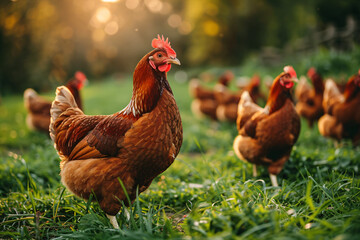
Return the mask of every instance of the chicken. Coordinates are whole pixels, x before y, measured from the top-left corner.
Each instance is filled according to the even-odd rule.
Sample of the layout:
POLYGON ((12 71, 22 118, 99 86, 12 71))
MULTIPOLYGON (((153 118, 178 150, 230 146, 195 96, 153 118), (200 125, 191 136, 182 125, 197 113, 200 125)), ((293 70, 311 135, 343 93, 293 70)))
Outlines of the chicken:
POLYGON ((341 94, 334 81, 330 79, 326 81, 323 102, 323 106, 326 114, 320 118, 318 123, 319 131, 323 136, 333 138, 339 141, 344 138, 352 140, 354 147, 360 143, 360 69, 358 73, 354 75, 348 80, 343 94, 341 94))
MULTIPOLYGON (((214 90, 205 88, 201 86, 198 79, 194 79, 190 81, 189 87, 190 95, 194 98, 191 104, 191 109, 194 115, 198 117, 198 118, 209 117, 214 120, 217 120, 216 111, 218 104, 215 95, 214 90)), ((220 77, 217 84, 215 85, 214 89, 228 86, 229 82, 233 79, 234 75, 229 71, 228 71, 223 74, 220 77)))
POLYGON ((240 93, 235 93, 231 91, 225 86, 218 85, 214 90, 215 92, 215 97, 218 104, 217 108, 216 109, 216 116, 219 121, 227 121, 234 122, 236 121, 237 113, 237 106, 239 102, 240 98, 240 93))
MULTIPOLYGON (((24 91, 24 105, 28 112, 26 120, 27 125, 30 129, 44 132, 47 134, 49 133, 50 115, 51 102, 40 96, 33 89, 29 88, 24 91)), ((80 93, 81 88, 83 87, 87 79, 84 73, 78 71, 73 78, 69 80, 66 86, 71 92, 74 97, 76 102, 80 109, 82 109, 82 103, 80 93)))
POLYGON ((306 82, 303 78, 296 89, 296 94, 298 98, 298 102, 296 105, 296 110, 300 116, 306 118, 310 127, 312 127, 314 122, 318 120, 324 113, 322 105, 323 98, 324 86, 323 80, 320 74, 316 72, 315 68, 309 68, 307 75, 311 79, 313 86, 313 90, 306 82))
POLYGON ((191 103, 191 109, 194 115, 200 118, 210 117, 211 119, 216 120, 216 112, 217 102, 215 99, 214 93, 212 89, 205 88, 201 86, 199 79, 192 79, 189 84, 189 90, 190 94, 193 98, 192 102, 191 103))
POLYGON ((215 97, 218 102, 218 106, 216 110, 216 115, 219 120, 222 121, 236 122, 237 116, 238 104, 240 100, 241 94, 244 91, 248 91, 250 95, 254 102, 257 102, 259 98, 265 99, 264 95, 260 91, 260 78, 256 73, 251 79, 249 83, 239 92, 235 93, 232 92, 227 88, 223 86, 218 86, 215 90, 215 97))
POLYGON ((78 107, 72 96, 66 87, 59 87, 56 91, 56 97, 51 108, 50 136, 60 157, 61 181, 74 194, 88 200, 91 194, 95 194, 97 200, 115 228, 119 228, 115 216, 121 208, 123 200, 125 205, 129 205, 122 187, 122 183, 131 201, 136 198, 137 188, 140 194, 149 187, 153 179, 168 168, 173 162, 178 154, 182 144, 183 134, 181 118, 170 86, 167 79, 167 73, 170 69, 172 64, 180 64, 175 52, 171 47, 169 40, 159 36, 152 41, 153 49, 140 60, 135 69, 133 76, 133 93, 129 104, 122 110, 111 115, 86 116, 78 107))
POLYGON ((295 89, 295 97, 298 102, 305 102, 308 97, 309 97, 309 93, 310 93, 312 89, 310 85, 309 85, 305 76, 300 76, 300 79, 295 89))
POLYGON ((300 117, 296 112, 292 100, 290 91, 297 79, 295 70, 290 66, 286 66, 283 71, 273 82, 268 100, 264 109, 254 103, 247 91, 242 94, 238 109, 237 127, 239 135, 234 139, 233 147, 236 154, 239 158, 254 164, 254 176, 256 176, 256 165, 263 165, 267 166, 271 181, 273 186, 278 186, 276 175, 281 171, 284 165, 289 158, 293 146, 296 142, 298 138, 300 130, 300 117))

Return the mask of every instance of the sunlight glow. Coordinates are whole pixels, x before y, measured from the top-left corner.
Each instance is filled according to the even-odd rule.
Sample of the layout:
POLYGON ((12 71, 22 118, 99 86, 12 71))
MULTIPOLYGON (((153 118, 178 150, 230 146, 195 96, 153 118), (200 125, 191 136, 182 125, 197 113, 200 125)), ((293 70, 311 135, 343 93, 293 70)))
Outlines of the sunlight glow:
POLYGON ((144 0, 145 4, 151 12, 159 12, 161 11, 163 7, 163 3, 159 0, 144 0))
POLYGON ((117 22, 116 21, 112 21, 110 22, 105 26, 104 30, 106 34, 110 35, 114 35, 118 32, 119 28, 119 26, 117 22))
POLYGON ((168 21, 169 26, 175 28, 180 26, 182 21, 181 16, 177 14, 174 14, 170 15, 167 21, 168 21))
POLYGON ((101 7, 97 9, 95 14, 96 18, 99 22, 104 23, 108 21, 111 17, 111 13, 109 9, 105 7, 101 7))
POLYGON ((204 30, 205 33, 210 36, 216 36, 219 32, 220 28, 218 24, 218 23, 215 22, 211 20, 209 20, 205 22, 203 26, 204 30))
POLYGON ((139 0, 127 0, 125 3, 125 5, 128 9, 133 10, 137 8, 139 4, 139 0))
POLYGON ((179 33, 185 35, 190 34, 193 29, 191 23, 187 22, 188 21, 183 21, 178 29, 179 33))
POLYGON ((119 1, 120 0, 101 0, 102 2, 111 3, 115 3, 119 1))
POLYGON ((182 70, 178 70, 180 71, 176 71, 174 75, 174 77, 177 82, 184 83, 188 80, 188 76, 186 72, 182 70))
POLYGON ((173 8, 173 7, 170 3, 166 2, 163 2, 161 12, 161 14, 166 15, 170 14, 173 8))

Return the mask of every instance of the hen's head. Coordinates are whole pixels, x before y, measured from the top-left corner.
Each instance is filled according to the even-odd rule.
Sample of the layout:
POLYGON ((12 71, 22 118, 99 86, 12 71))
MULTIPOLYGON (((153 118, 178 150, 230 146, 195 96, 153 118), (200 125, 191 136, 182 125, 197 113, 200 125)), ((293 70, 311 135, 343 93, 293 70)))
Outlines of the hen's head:
POLYGON ((294 82, 298 82, 296 73, 292 66, 285 66, 284 68, 284 72, 277 76, 272 85, 267 103, 267 107, 269 107, 269 113, 275 112, 276 111, 281 108, 286 101, 288 99, 292 99, 291 92, 290 94, 290 89, 294 86, 294 82))
POLYGON ((234 75, 231 71, 227 71, 223 73, 219 78, 218 83, 219 83, 225 86, 228 86, 231 81, 233 80, 234 76, 234 75))
POLYGON ((255 87, 261 86, 260 85, 261 80, 259 75, 258 74, 254 74, 252 78, 251 79, 251 85, 255 87))
POLYGON ((296 73, 293 67, 291 66, 285 66, 284 68, 284 72, 280 77, 279 82, 282 87, 286 89, 290 89, 293 87, 294 83, 294 82, 298 82, 296 73))
POLYGON ((74 76, 75 84, 76 88, 79 90, 86 84, 87 80, 87 78, 83 72, 79 71, 77 71, 74 76))
POLYGON ((153 39, 152 43, 152 47, 155 48, 150 54, 148 58, 149 63, 152 68, 156 71, 163 72, 168 72, 171 68, 171 64, 175 64, 180 65, 180 61, 176 58, 176 53, 171 47, 170 43, 166 37, 166 41, 162 35, 161 39, 159 35, 158 34, 158 38, 153 39))
POLYGON ((312 78, 315 73, 316 75, 316 69, 313 67, 312 67, 308 70, 307 75, 309 78, 312 78))

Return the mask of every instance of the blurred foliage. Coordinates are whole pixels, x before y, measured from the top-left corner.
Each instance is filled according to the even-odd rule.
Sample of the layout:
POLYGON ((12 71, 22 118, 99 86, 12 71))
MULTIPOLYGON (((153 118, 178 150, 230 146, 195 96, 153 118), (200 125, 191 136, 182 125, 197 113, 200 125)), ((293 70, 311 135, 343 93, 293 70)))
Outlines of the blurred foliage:
POLYGON ((324 29, 331 24, 339 28, 345 28, 349 16, 358 22, 360 17, 360 6, 356 0, 340 1, 315 0, 295 1, 276 0, 268 1, 231 0, 227 1, 213 0, 123 0, 116 2, 108 2, 97 0, 65 0, 61 1, 39 0, 28 1, 18 0, 5 0, 0 2, 0 93, 20 92, 29 87, 44 91, 64 83, 77 70, 82 70, 92 79, 119 72, 131 73, 141 57, 151 49, 150 40, 159 33, 169 37, 180 59, 185 67, 208 65, 237 65, 250 54, 257 53, 266 45, 281 49, 286 48, 299 39, 324 29))

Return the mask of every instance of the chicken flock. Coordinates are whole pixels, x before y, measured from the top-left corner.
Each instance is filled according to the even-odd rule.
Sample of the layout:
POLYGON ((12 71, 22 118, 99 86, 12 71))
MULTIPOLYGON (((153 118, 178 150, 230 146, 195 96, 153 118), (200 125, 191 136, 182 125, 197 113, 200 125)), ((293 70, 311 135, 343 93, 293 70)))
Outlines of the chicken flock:
MULTIPOLYGON (((77 72, 67 85, 56 88, 55 100, 51 103, 38 95, 33 89, 27 89, 24 93, 24 105, 28 112, 27 123, 30 128, 48 133, 61 160, 60 165, 61 181, 70 191, 79 197, 89 199, 93 193, 101 208, 105 212, 114 228, 119 228, 115 215, 120 211, 122 204, 128 205, 135 200, 136 196, 147 189, 155 177, 164 171, 173 163, 181 148, 183 137, 182 121, 167 75, 173 64, 181 65, 168 40, 159 36, 151 41, 153 49, 139 61, 134 71, 132 96, 127 106, 112 115, 84 115, 79 91, 87 80, 83 73, 77 72)), ((196 117, 208 117, 215 121, 231 121, 237 129, 238 134, 233 142, 233 150, 238 158, 253 164, 253 175, 257 176, 257 166, 262 165, 267 167, 272 185, 278 186, 277 177, 290 157, 291 151, 299 136, 300 130, 300 117, 305 118, 311 128, 317 121, 319 130, 323 136, 332 138, 338 141, 345 138, 352 140, 354 146, 360 143, 360 71, 349 78, 343 93, 332 79, 324 80, 315 68, 310 68, 307 74, 311 81, 312 87, 307 81, 306 77, 301 76, 299 82, 293 66, 285 66, 282 72, 273 80, 267 98, 261 91, 261 78, 255 73, 248 83, 235 92, 231 91, 229 87, 235 75, 228 71, 221 75, 213 89, 204 87, 199 79, 192 79, 189 84, 189 90, 192 97, 191 109, 196 117), (264 108, 257 105, 260 99, 265 103, 264 108)))

